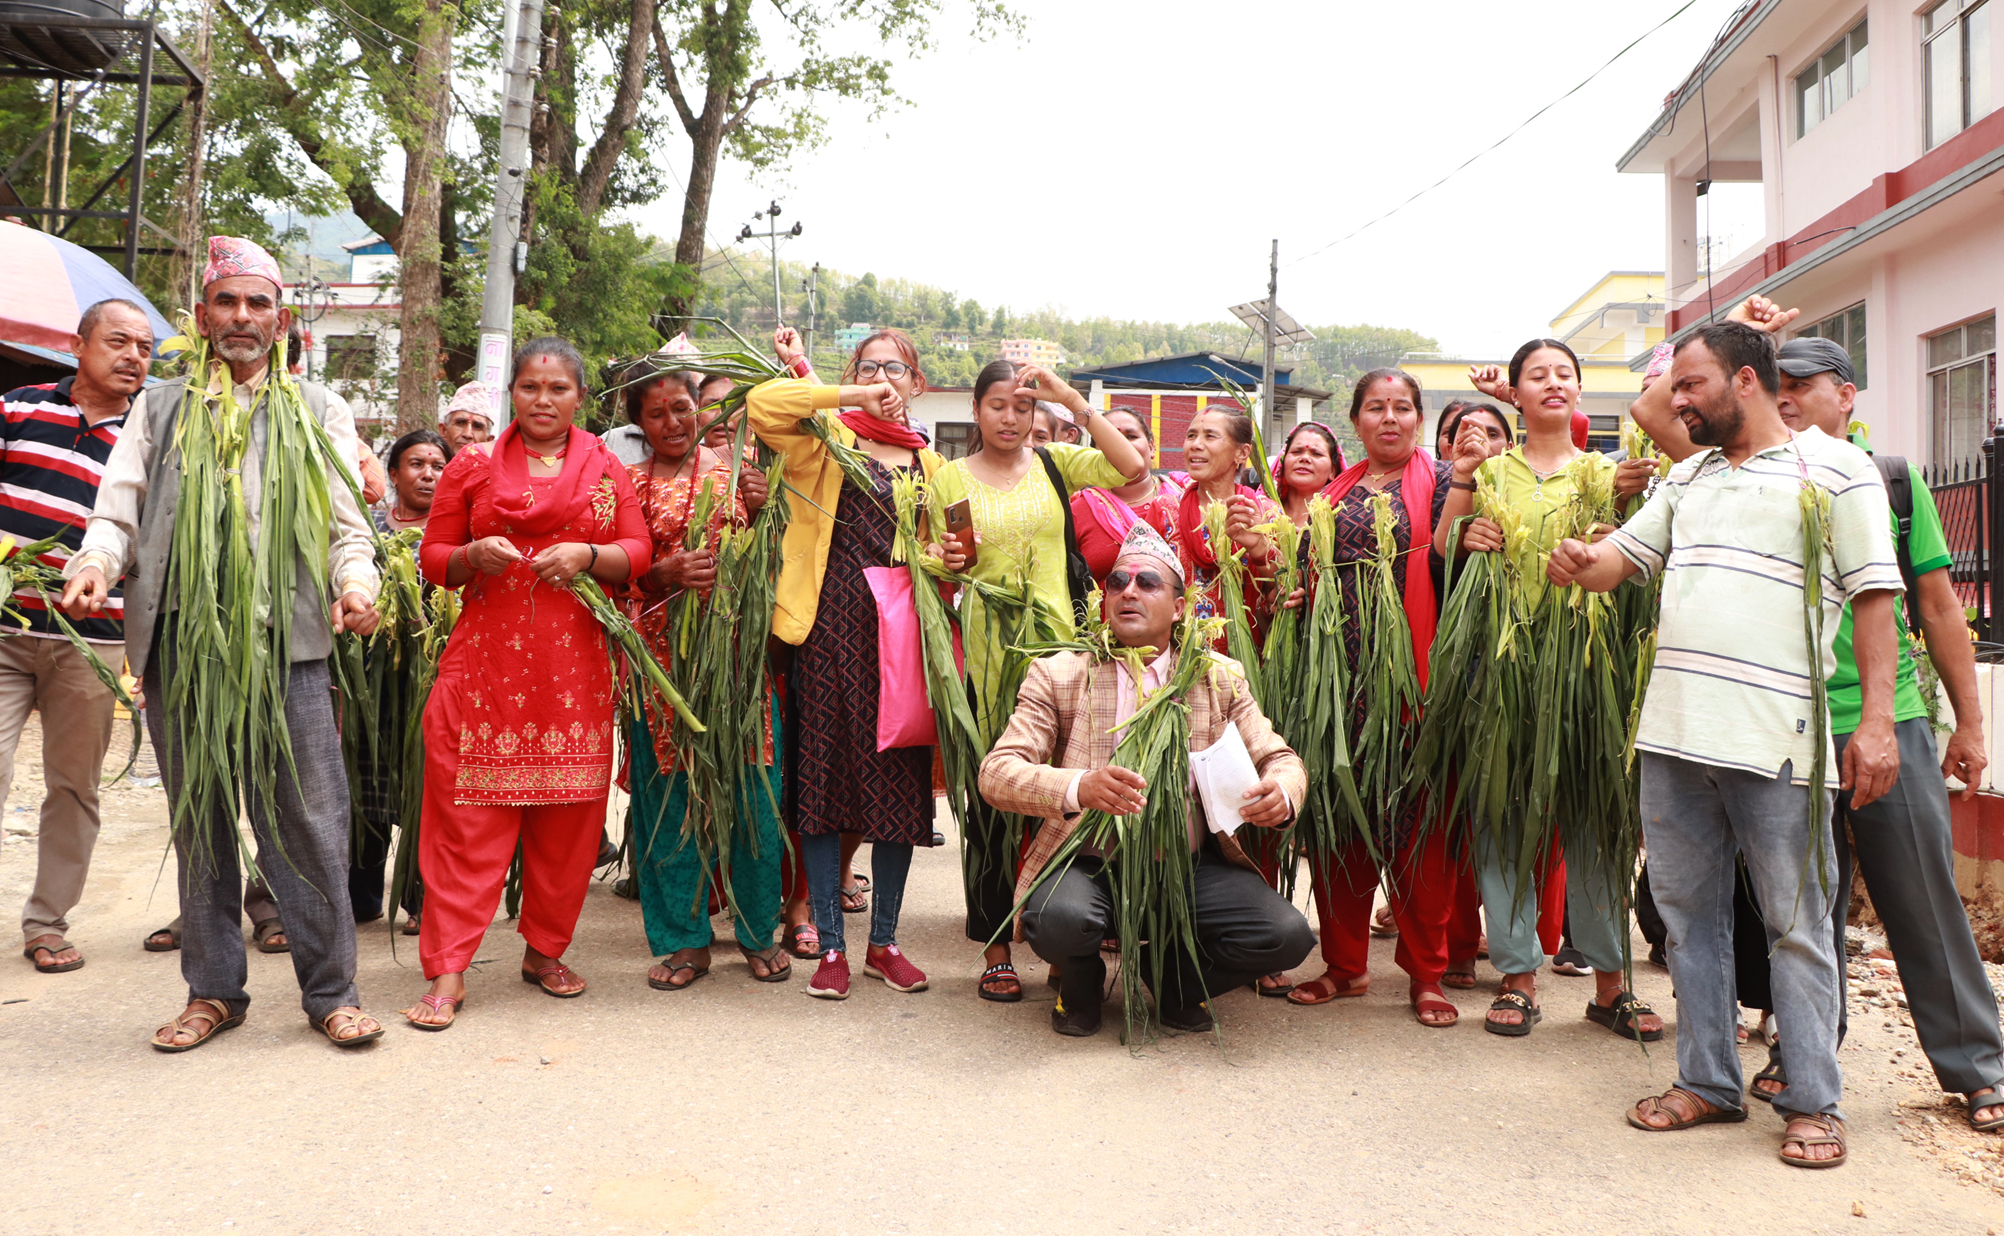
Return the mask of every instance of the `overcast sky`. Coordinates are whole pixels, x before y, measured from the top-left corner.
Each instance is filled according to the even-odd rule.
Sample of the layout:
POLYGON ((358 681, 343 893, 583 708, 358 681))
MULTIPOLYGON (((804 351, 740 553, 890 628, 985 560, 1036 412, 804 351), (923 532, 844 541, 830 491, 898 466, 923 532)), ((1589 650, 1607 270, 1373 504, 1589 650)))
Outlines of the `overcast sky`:
MULTIPOLYGON (((1683 0, 1439 0, 1431 4, 1013 0, 1030 21, 1024 38, 979 43, 960 35, 966 10, 950 1, 938 51, 893 71, 908 105, 869 125, 854 113, 831 116, 832 141, 779 174, 755 178, 727 163, 710 214, 713 239, 727 240, 774 195, 806 231, 782 250, 786 259, 933 283, 993 306, 1172 321, 1218 320, 1229 305, 1264 295, 1270 239, 1281 240, 1280 304, 1306 323, 1369 323, 1420 329, 1454 352, 1508 352, 1608 270, 1663 268, 1661 178, 1617 173, 1614 166, 1700 55, 1738 0, 1699 0, 1593 82, 1447 184, 1351 241, 1315 253, 1489 145, 1678 8, 1683 0)), ((676 234, 681 198, 674 192, 636 217, 660 237, 676 234)))

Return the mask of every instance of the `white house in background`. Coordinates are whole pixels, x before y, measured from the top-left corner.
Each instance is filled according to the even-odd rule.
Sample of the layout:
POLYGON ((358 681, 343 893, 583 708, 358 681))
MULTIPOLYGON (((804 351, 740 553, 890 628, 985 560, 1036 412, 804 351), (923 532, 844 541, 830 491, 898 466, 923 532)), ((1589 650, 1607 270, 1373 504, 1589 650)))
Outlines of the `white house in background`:
POLYGON ((1621 171, 1665 178, 1669 336, 1677 339, 1755 293, 1804 311, 1791 333, 1827 335, 1851 351, 1862 387, 1858 407, 1880 449, 1943 465, 1973 459, 1997 418, 1996 314, 2004 283, 2004 110, 2004 34, 1992 28, 2002 0, 1752 0, 1617 165, 1621 171), (1764 206, 1764 236, 1737 254, 1707 253, 1698 225, 1702 197, 1712 183, 1760 183, 1764 206))
POLYGON ((284 296, 302 321, 307 346, 302 349, 301 374, 330 387, 349 401, 364 439, 375 443, 394 425, 398 358, 400 297, 395 281, 397 266, 393 250, 379 235, 342 245, 351 257, 348 281, 330 283, 287 283, 284 296))

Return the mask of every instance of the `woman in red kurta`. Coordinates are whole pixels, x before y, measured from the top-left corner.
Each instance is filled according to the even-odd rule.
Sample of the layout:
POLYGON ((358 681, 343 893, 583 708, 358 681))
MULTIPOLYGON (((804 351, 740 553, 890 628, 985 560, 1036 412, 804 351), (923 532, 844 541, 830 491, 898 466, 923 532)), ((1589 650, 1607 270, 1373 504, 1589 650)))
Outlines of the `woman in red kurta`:
POLYGON ((515 415, 487 452, 462 450, 440 480, 419 558, 425 579, 442 586, 465 586, 463 608, 439 667, 423 721, 426 767, 418 857, 427 897, 418 947, 431 990, 405 1016, 422 1029, 450 1026, 464 998, 464 974, 491 923, 518 840, 523 857, 520 933, 526 941, 521 977, 557 997, 582 995, 586 983, 559 960, 571 941, 597 852, 611 776, 616 683, 603 631, 569 585, 584 570, 607 586, 622 584, 649 566, 652 543, 627 473, 598 439, 571 424, 585 392, 581 357, 562 339, 538 339, 518 351, 509 390, 515 415))

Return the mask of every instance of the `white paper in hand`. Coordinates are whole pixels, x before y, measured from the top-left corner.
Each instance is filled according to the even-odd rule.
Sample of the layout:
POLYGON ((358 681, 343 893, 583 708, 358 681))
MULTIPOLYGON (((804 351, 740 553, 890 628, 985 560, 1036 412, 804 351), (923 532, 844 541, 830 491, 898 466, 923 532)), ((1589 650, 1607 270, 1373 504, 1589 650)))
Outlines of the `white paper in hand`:
POLYGON ((1217 742, 1207 749, 1191 753, 1189 766, 1205 812, 1211 832, 1233 835, 1243 822, 1242 808, 1247 801, 1245 796, 1261 779, 1236 723, 1231 723, 1217 742))

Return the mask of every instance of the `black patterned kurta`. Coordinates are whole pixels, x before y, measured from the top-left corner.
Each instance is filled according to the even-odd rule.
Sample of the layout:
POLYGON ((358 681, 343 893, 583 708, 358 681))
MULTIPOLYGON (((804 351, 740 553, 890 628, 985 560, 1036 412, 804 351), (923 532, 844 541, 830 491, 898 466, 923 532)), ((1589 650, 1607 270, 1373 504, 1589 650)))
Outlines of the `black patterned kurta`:
POLYGON ((933 829, 932 747, 877 750, 879 692, 878 607, 863 570, 892 564, 890 554, 895 529, 891 471, 873 459, 866 463, 875 481, 874 494, 863 494, 847 479, 842 486, 814 627, 798 649, 791 678, 798 728, 791 741, 798 753, 796 825, 806 835, 856 831, 871 840, 929 846, 933 829))

